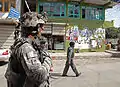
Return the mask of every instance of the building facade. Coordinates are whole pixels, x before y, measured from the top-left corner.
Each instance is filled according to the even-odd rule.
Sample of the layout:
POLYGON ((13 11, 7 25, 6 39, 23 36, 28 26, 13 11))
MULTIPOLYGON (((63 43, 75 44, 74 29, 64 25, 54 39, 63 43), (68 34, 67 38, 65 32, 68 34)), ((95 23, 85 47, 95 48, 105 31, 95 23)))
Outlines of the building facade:
POLYGON ((10 7, 14 7, 15 9, 16 5, 16 0, 0 0, 0 12, 4 12, 2 13, 7 12, 9 12, 10 8, 10 7))
MULTIPOLYGON (((117 3, 115 1, 111 0, 73 0, 38 0, 34 1, 32 0, 28 0, 28 4, 30 8, 31 11, 36 11, 39 13, 41 13, 46 12, 49 18, 47 25, 45 27, 45 31, 42 32, 42 35, 46 37, 48 41, 48 49, 51 50, 66 50, 66 49, 68 45, 69 41, 74 41, 78 44, 81 44, 82 42, 77 41, 81 39, 81 38, 91 37, 88 41, 83 41, 86 42, 82 44, 85 44, 79 46, 83 46, 79 48, 86 47, 88 47, 84 49, 88 49, 91 48, 91 45, 89 45, 95 41, 96 41, 97 46, 99 41, 102 41, 101 45, 102 44, 104 44, 104 40, 99 40, 98 42, 98 37, 100 37, 103 39, 105 39, 105 37, 103 37, 105 33, 104 34, 104 29, 102 30, 101 30, 103 27, 104 22, 105 24, 105 9, 113 6, 117 3), (83 36, 81 37, 81 34, 79 33, 83 32, 82 30, 89 33, 97 31, 95 32, 97 32, 100 30, 103 34, 102 34, 99 36, 93 36, 94 33, 91 34, 91 36, 87 35, 84 37, 83 36), (95 29, 97 28, 102 28, 100 29, 95 29), (93 38, 93 37, 95 37, 97 38, 93 38), (87 42, 87 45, 84 45, 86 44, 87 42), (93 30, 91 31, 88 30, 93 30), (91 40, 92 39, 94 40, 91 40)), ((23 14, 24 12, 29 11, 28 10, 24 2, 25 1, 22 1, 22 5, 23 5, 25 9, 23 10, 22 11, 23 14)), ((102 49, 104 49, 102 45, 95 47, 96 48, 102 47, 102 49)), ((80 47, 76 45, 77 49, 78 48, 80 47)))
POLYGON ((0 0, 0 48, 11 48, 9 47, 13 44, 14 40, 13 37, 14 37, 13 33, 15 28, 15 24, 14 20, 10 19, 7 19, 7 17, 9 13, 11 7, 17 8, 16 7, 16 0, 0 0))
MULTIPOLYGON (((45 31, 42 32, 42 35, 46 37, 48 41, 48 49, 51 50, 66 50, 66 49, 68 45, 69 41, 73 40, 78 43, 81 43, 77 40, 80 40, 81 36, 79 39, 80 33, 83 29, 84 30, 86 31, 86 27, 88 29, 94 30, 94 29, 102 27, 105 22, 105 9, 111 7, 116 4, 116 2, 109 0, 70 0, 26 0, 28 4, 31 11, 36 11, 39 13, 46 12, 47 14, 49 19, 47 25, 45 25, 45 31)), ((22 14, 29 11, 25 3, 25 0, 0 0, 0 17, 3 18, 4 18, 4 14, 9 12, 11 7, 14 7, 22 14)), ((11 22, 9 23, 7 21, 5 24, 14 24, 11 22)), ((11 33, 9 36, 11 37, 11 33)), ((3 24, 5 23, 0 22, 3 24)), ((90 40, 87 41, 90 42, 90 40)), ((88 46, 87 50, 89 48, 88 46)), ((88 34, 87 37, 89 36, 88 34)), ((84 38, 83 36, 82 38, 84 38)), ((3 34, 3 31, 2 32, 3 34)))

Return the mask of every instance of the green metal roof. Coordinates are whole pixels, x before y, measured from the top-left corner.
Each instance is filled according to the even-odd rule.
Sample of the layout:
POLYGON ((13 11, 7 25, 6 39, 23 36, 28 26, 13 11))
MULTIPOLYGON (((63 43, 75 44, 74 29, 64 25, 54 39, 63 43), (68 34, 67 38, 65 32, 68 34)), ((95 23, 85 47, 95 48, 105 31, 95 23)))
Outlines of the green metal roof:
POLYGON ((105 6, 107 9, 107 7, 111 7, 117 4, 117 2, 115 2, 112 0, 69 0, 67 1, 75 2, 86 3, 94 5, 98 5, 105 6))

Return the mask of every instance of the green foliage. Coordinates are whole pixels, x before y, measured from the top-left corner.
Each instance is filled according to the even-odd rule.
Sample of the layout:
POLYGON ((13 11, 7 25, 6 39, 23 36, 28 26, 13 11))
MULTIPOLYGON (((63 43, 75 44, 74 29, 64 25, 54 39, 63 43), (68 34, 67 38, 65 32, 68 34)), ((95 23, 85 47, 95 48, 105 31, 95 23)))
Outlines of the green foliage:
POLYGON ((70 41, 68 40, 66 40, 66 46, 65 44, 66 48, 65 50, 67 51, 67 49, 69 46, 70 41))
POLYGON ((113 39, 118 38, 118 34, 120 33, 120 29, 113 27, 109 27, 111 28, 106 28, 106 39, 113 39))

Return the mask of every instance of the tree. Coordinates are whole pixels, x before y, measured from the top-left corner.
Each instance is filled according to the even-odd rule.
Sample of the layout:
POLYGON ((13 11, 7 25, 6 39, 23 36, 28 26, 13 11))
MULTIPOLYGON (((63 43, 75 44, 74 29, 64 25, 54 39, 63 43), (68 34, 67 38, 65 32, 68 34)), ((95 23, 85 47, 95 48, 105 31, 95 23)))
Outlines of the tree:
POLYGON ((106 31, 106 39, 113 39, 118 38, 118 34, 120 33, 120 29, 119 28, 111 27, 110 28, 106 28, 105 33, 106 31))

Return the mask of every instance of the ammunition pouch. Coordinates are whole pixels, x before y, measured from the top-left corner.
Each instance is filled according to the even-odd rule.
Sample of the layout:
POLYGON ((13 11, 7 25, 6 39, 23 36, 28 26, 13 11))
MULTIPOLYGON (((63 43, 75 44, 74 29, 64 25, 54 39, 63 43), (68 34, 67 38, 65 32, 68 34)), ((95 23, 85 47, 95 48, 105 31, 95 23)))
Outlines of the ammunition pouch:
POLYGON ((20 74, 18 74, 10 70, 7 70, 5 74, 5 78, 8 79, 6 80, 12 84, 17 86, 20 81, 20 77, 21 79, 20 74))

